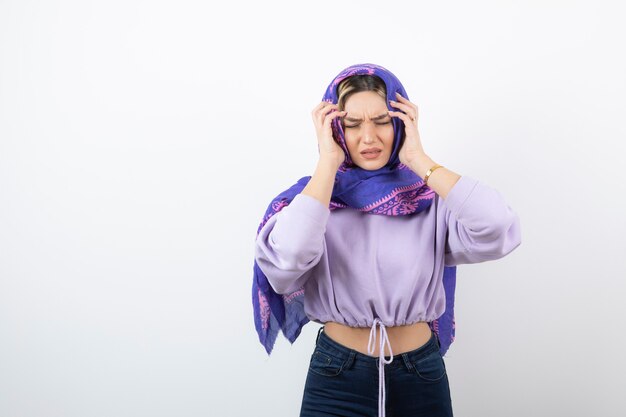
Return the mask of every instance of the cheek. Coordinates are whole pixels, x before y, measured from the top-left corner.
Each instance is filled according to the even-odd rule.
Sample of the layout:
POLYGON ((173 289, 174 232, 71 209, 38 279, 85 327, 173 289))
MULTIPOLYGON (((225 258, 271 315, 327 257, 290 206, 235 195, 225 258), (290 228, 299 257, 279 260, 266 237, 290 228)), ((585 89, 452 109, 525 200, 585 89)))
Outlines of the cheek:
POLYGON ((391 148, 393 145, 394 135, 394 131, 393 126, 389 126, 382 134, 383 139, 385 142, 388 148, 391 148))
POLYGON ((348 132, 344 131, 344 136, 347 148, 352 151, 357 145, 357 141, 356 136, 352 132, 348 132))

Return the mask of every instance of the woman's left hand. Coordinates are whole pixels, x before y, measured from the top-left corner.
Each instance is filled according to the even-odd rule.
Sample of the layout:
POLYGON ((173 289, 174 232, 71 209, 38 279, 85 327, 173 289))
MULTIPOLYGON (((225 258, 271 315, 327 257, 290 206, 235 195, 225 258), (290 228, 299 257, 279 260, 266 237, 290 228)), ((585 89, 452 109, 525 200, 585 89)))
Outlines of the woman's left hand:
POLYGON ((405 128, 405 139, 399 154, 400 162, 409 167, 416 159, 425 154, 421 142, 418 130, 418 110, 417 106, 396 92, 399 102, 390 101, 390 105, 403 111, 389 111, 390 116, 394 117, 398 117, 404 122, 405 128))

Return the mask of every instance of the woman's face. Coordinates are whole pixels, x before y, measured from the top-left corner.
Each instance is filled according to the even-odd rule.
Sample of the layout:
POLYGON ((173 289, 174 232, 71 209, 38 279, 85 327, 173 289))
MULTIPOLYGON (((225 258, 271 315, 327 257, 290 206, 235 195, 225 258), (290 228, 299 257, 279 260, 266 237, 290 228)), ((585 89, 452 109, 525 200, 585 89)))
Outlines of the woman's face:
POLYGON ((343 118, 343 125, 346 144, 353 162, 363 169, 370 170, 378 169, 386 165, 391 155, 393 145, 394 133, 393 127, 385 100, 378 93, 371 91, 362 91, 351 95, 346 101, 344 110, 348 112, 343 118), (381 151, 371 154, 364 154, 363 151, 370 148, 376 148, 381 151))

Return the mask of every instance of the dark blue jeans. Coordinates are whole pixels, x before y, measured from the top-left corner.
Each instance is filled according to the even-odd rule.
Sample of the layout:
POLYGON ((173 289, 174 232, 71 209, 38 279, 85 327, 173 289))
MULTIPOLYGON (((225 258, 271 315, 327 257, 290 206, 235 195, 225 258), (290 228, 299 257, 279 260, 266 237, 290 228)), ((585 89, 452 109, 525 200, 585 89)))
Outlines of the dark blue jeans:
MULTIPOLYGON (((328 336, 321 327, 318 332, 315 348, 311 357, 303 395, 300 417, 340 416, 345 417, 377 417, 378 411, 379 358, 367 355, 340 344, 328 336)), ((439 341, 435 333, 431 331, 431 337, 427 343, 412 351, 396 354, 390 364, 385 364, 385 403, 386 417, 448 417, 453 416, 449 385, 444 360, 439 351, 439 341)))

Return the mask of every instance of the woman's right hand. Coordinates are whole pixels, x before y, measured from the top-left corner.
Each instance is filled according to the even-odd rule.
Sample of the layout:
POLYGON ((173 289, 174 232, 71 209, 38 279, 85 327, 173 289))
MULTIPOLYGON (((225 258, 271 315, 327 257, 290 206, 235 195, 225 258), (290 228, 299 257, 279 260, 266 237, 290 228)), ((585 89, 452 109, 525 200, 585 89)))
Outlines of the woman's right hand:
POLYGON ((334 139, 332 134, 331 121, 336 117, 343 117, 348 112, 344 111, 337 111, 338 106, 327 101, 323 101, 315 107, 312 112, 312 116, 316 130, 320 156, 320 160, 324 159, 329 161, 338 167, 345 161, 345 154, 342 148, 334 139))

